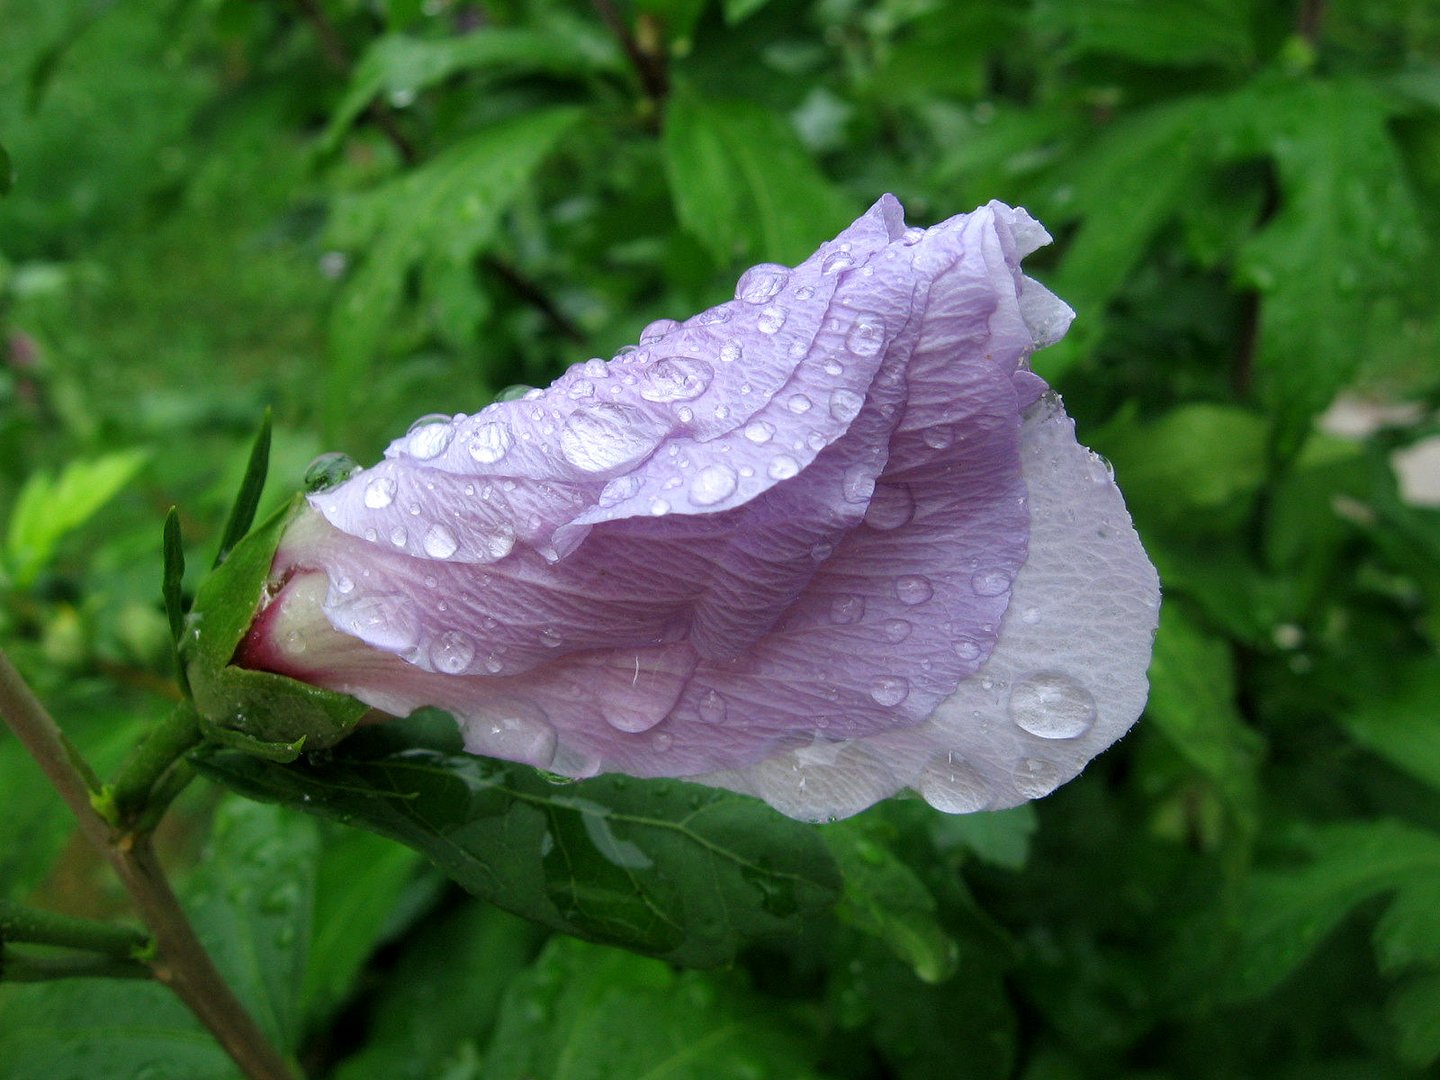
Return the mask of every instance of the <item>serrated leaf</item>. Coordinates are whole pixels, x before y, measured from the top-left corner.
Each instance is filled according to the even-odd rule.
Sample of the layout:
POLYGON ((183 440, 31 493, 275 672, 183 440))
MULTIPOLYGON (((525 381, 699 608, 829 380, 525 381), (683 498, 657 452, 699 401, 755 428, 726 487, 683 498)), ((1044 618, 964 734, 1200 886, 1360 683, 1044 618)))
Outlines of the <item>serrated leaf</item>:
POLYGON ((1257 823, 1258 775, 1261 740, 1245 723, 1235 703, 1236 686, 1233 660, 1227 642, 1203 631, 1177 602, 1163 605, 1150 672, 1150 693, 1146 715, 1180 756, 1214 786, 1241 827, 1252 830, 1257 823))
POLYGON ((345 736, 367 709, 353 698, 275 674, 234 667, 230 663, 260 604, 281 534, 294 515, 304 506, 304 496, 297 495, 236 545, 224 562, 204 580, 197 591, 180 652, 196 706, 205 724, 234 729, 244 739, 272 745, 251 746, 253 752, 282 757, 297 749, 296 742, 303 738, 306 749, 322 750, 345 736))
POLYGON ((0 986, 0 1080, 30 1080, 34 1078, 83 1078, 91 1080, 209 1080, 238 1080, 237 1068, 168 988, 152 983, 84 979, 39 984, 0 986))
MULTIPOLYGON (((1300 965, 1345 916, 1366 900, 1395 891, 1422 890, 1422 898, 1406 899, 1406 904, 1426 904, 1440 883, 1440 835, 1398 822, 1377 821, 1319 827, 1302 838, 1312 858, 1296 869, 1259 871, 1252 876, 1239 913, 1235 946, 1236 967, 1223 993, 1229 1000, 1248 1000, 1269 992, 1300 965)), ((1396 936, 1418 925, 1408 920, 1391 921, 1384 943, 1385 955, 1430 955, 1434 942, 1396 936)))
POLYGON ((678 782, 645 782, 617 776, 555 786, 527 767, 476 757, 450 748, 459 742, 448 718, 418 717, 363 729, 335 749, 329 761, 277 765, 230 752, 213 751, 196 762, 208 776, 254 798, 280 802, 369 829, 413 846, 476 896, 557 930, 699 967, 725 963, 748 943, 795 933, 807 917, 826 912, 837 898, 839 879, 832 859, 813 828, 779 817, 754 799, 678 782))
POLYGON ((770 109, 748 101, 707 99, 678 88, 667 108, 663 144, 667 173, 678 220, 708 248, 722 266, 742 259, 795 263, 814 250, 816 236, 832 235, 852 219, 854 207, 822 175, 785 119, 770 109))
POLYGON ((1394 667, 1390 690, 1381 698, 1373 698, 1343 712, 1340 717, 1341 724, 1360 745, 1384 758, 1398 768, 1440 790, 1440 723, 1436 723, 1436 703, 1440 701, 1440 659, 1430 657, 1394 667))
POLYGON ((536 171, 583 115, 577 108, 553 108, 529 112, 477 133, 430 162, 366 194, 348 197, 336 206, 329 241, 339 248, 364 253, 363 261, 337 297, 330 324, 332 360, 327 377, 325 416, 327 431, 338 431, 350 408, 354 392, 366 383, 365 371, 385 325, 391 320, 404 298, 406 276, 417 264, 467 265, 491 245, 503 215, 527 189, 536 171))
POLYGON ((472 73, 487 81, 513 75, 539 74, 572 80, 622 69, 623 61, 612 38, 591 24, 567 19, 562 11, 549 12, 544 31, 521 27, 485 27, 467 34, 428 39, 395 34, 375 39, 356 65, 348 87, 322 139, 322 146, 330 148, 376 96, 392 100, 409 98, 457 74, 472 73))
POLYGON ((613 1080, 618 1077, 712 1080, 718 1077, 774 1076, 801 1080, 814 1075, 800 1027, 774 1002, 766 1003, 737 978, 701 972, 678 972, 660 962, 559 938, 550 944, 531 972, 520 978, 507 996, 494 1037, 485 1054, 486 1080, 524 1080, 533 1076, 555 1080, 613 1080))
POLYGON ((1375 87, 1360 81, 1257 81, 1229 101, 1243 142, 1235 151, 1269 153, 1277 169, 1282 198, 1272 219, 1242 252, 1239 273, 1262 294, 1255 383, 1263 401, 1280 415, 1278 447, 1287 454, 1298 448, 1314 416, 1356 375, 1366 351, 1370 305, 1405 280, 1422 248, 1419 213, 1388 125, 1395 104, 1375 87))
POLYGON ((1034 8, 1035 24, 1047 31, 1059 31, 1068 35, 1071 52, 1113 55, 1149 64, 1183 66, 1208 64, 1239 68, 1253 63, 1254 53, 1252 0, 1045 0, 1034 8))
POLYGON ((300 1037, 303 1018, 300 1005, 310 934, 318 839, 315 822, 280 808, 231 797, 221 803, 215 814, 206 852, 188 884, 191 916, 208 952, 268 1038, 279 1047, 294 1051, 300 1037))
POLYGON ((959 959, 959 948, 940 923, 935 898, 911 869, 872 835, 864 821, 854 819, 829 825, 820 831, 826 845, 838 864, 844 884, 837 912, 843 921, 883 941, 924 983, 938 983, 953 975, 959 959))
POLYGON ((245 536, 253 523, 268 473, 272 434, 272 411, 267 407, 253 443, 243 477, 224 530, 213 565, 219 566, 238 542, 245 536))
POLYGON ((69 463, 55 479, 43 472, 32 473, 22 488, 11 513, 6 542, 6 560, 16 586, 27 587, 56 555, 59 544, 67 535, 84 524, 134 478, 151 455, 147 450, 129 450, 69 463))

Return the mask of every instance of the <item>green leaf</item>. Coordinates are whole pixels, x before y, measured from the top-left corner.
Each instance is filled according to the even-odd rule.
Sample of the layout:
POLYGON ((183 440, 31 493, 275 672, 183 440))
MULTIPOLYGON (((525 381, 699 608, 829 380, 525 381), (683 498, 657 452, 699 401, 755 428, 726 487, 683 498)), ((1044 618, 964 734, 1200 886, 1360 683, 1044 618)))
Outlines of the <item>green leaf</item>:
POLYGON ((268 473, 272 431, 271 410, 267 407, 255 438, 240 487, 230 513, 213 565, 219 566, 238 542, 245 536, 253 523, 268 473))
POLYGON ((1111 460, 1131 511, 1142 526, 1171 531, 1186 537, 1227 533, 1244 521, 1267 474, 1266 449, 1269 427, 1264 418, 1232 405, 1195 404, 1180 406, 1151 422, 1121 421, 1096 435, 1092 445, 1111 460))
POLYGON ((678 87, 667 108, 663 146, 671 193, 680 223, 710 250, 718 263, 726 266, 741 259, 796 263, 816 248, 818 239, 831 235, 852 220, 854 207, 820 172, 787 122, 773 110, 748 101, 710 99, 678 87))
POLYGON ((1340 714, 1340 722, 1357 743, 1422 781, 1440 789, 1440 725, 1434 721, 1436 703, 1440 698, 1440 659, 1429 657, 1390 668, 1393 681, 1384 697, 1374 697, 1340 714))
MULTIPOLYGON (((476 901, 427 922, 407 944, 401 958, 378 992, 364 1049, 341 1063, 334 1080, 369 1080, 379 1076, 391 1080, 427 1080, 440 1075, 442 1062, 454 1056, 464 1043, 483 1045, 494 1027, 506 989, 527 970, 539 946, 542 932, 535 925, 476 901)), ((367 834, 354 832, 355 836, 374 841, 367 834)))
POLYGON ((83 1078, 89 1080, 234 1080, 240 1075, 226 1055, 167 987, 154 983, 86 979, 18 986, 0 984, 0 1080, 83 1078))
POLYGON ((490 26, 462 35, 425 39, 402 35, 387 35, 372 42, 357 64, 348 87, 321 141, 329 149, 377 95, 391 101, 412 100, 417 94, 462 72, 480 77, 480 84, 470 83, 471 94, 486 84, 508 76, 538 74, 569 80, 622 70, 624 63, 612 37, 599 32, 593 24, 566 18, 562 11, 548 12, 545 30, 490 26))
POLYGON ((1392 994, 1387 1004, 1387 1015, 1400 1036, 1398 1051, 1401 1059, 1409 1068, 1422 1069, 1430 1067, 1440 1056, 1440 973, 1429 973, 1410 980, 1392 994))
POLYGON ((1394 103, 1377 89, 1359 80, 1286 82, 1259 80, 1227 102, 1244 137, 1236 153, 1263 152, 1274 158, 1282 196, 1273 218, 1242 252, 1239 274, 1261 294, 1260 334, 1256 360, 1257 389, 1263 401, 1279 414, 1278 445, 1283 453, 1293 453, 1308 432, 1312 417, 1355 377, 1369 344, 1367 334, 1372 304, 1405 281, 1423 248, 1419 212, 1388 126, 1394 103))
POLYGON ((1248 831, 1257 825, 1258 784, 1261 738, 1246 725, 1237 708, 1234 665, 1227 642, 1202 630, 1176 601, 1163 605, 1149 676, 1151 687, 1146 716, 1183 759, 1214 786, 1239 824, 1248 831))
POLYGON ((8 195, 13 189, 15 174, 13 163, 9 154, 4 145, 0 143, 0 196, 8 195))
POLYGON ((351 407, 353 395, 366 384, 366 369, 384 328, 401 305, 407 274, 418 264, 465 267, 492 245, 503 214, 528 190, 538 168, 584 114, 576 108, 536 109, 475 134, 432 161, 368 193, 340 201, 331 224, 330 242, 342 249, 365 253, 363 261, 339 295, 331 317, 332 362, 327 377, 325 416, 327 431, 338 432, 351 407))
POLYGON ((739 24, 769 4, 771 0, 723 0, 723 12, 726 23, 732 26, 739 24))
POLYGON ((864 818, 835 823, 821 830, 825 844, 839 865, 844 886, 837 912, 843 921, 881 940, 926 983, 939 983, 954 974, 959 958, 958 946, 940 923, 935 899, 917 875, 882 843, 864 818))
POLYGON ((551 1080, 613 1080, 618 1077, 676 1080, 713 1080, 718 1077, 770 1076, 800 1079, 815 1076, 801 1025, 776 1001, 766 1001, 737 978, 698 972, 678 972, 663 963, 559 938, 551 943, 530 973, 521 977, 506 998, 495 1035, 485 1055, 485 1080, 521 1080, 539 1076, 551 1080))
POLYGON ((129 450, 69 463, 55 480, 43 472, 32 473, 22 488, 11 513, 6 542, 6 558, 11 576, 18 587, 27 587, 53 559, 62 540, 86 522, 131 481, 151 455, 146 450, 129 450))
POLYGON ((184 615, 182 585, 185 567, 184 553, 177 508, 172 506, 166 516, 163 529, 163 561, 162 596, 173 640, 178 644, 183 633, 184 615))
POLYGON ((221 802, 213 820, 208 849, 188 884, 191 917, 211 957, 264 1032, 278 1046, 293 1051, 298 1044, 302 1026, 301 997, 310 938, 318 839, 316 822, 282 809, 232 797, 221 802))
POLYGON ((1212 65, 1243 67, 1252 64, 1255 56, 1252 0, 1045 0, 1034 7, 1034 22, 1044 31, 1058 31, 1069 36, 1069 49, 1076 54, 1096 53, 1118 56, 1148 64, 1173 66, 1212 65))
POLYGON ((722 964, 750 942, 795 934, 806 918, 827 911, 837 898, 839 880, 832 860, 814 829, 779 816, 754 799, 678 782, 643 782, 615 776, 556 786, 528 768, 450 750, 457 740, 449 718, 420 715, 409 721, 364 728, 335 749, 329 760, 283 766, 220 750, 196 761, 204 773, 253 798, 281 802, 353 824, 412 845, 472 893, 508 910, 564 932, 695 966, 722 964))
POLYGON ((1400 915, 1383 923, 1385 934, 1376 940, 1385 958, 1435 958, 1434 918, 1415 920, 1407 914, 1431 907, 1440 891, 1440 835, 1398 822, 1377 821, 1319 827, 1302 836, 1303 846, 1312 858, 1297 869, 1260 871, 1252 876, 1239 913, 1235 947, 1236 967, 1223 995, 1232 1000, 1249 1000, 1269 992, 1296 969, 1345 916, 1366 900, 1399 890, 1400 915))
MULTIPOLYGON (((328 1015, 351 995, 362 969, 392 919, 397 905, 414 878, 422 860, 416 852, 388 839, 354 829, 337 829, 325 844, 317 868, 314 927, 304 983, 305 1015, 312 1020, 328 1015)), ((407 1013, 407 1023, 420 1018, 407 1013)))
POLYGON ((931 833, 938 848, 946 852, 964 848, 972 852, 978 859, 1004 869, 1018 871, 1024 869, 1029 859, 1031 840, 1037 828, 1037 820, 1033 804, 1027 803, 1006 810, 958 815, 934 815, 931 822, 931 833))
POLYGON ((298 494, 235 546, 225 561, 202 582, 187 620, 188 632, 181 644, 181 655, 203 726, 214 737, 211 725, 234 729, 241 736, 262 745, 250 745, 251 752, 282 758, 299 749, 298 739, 310 750, 323 750, 346 736, 367 708, 353 698, 271 673, 233 667, 230 662, 252 622, 266 588, 275 551, 285 527, 305 506, 304 497, 298 494))

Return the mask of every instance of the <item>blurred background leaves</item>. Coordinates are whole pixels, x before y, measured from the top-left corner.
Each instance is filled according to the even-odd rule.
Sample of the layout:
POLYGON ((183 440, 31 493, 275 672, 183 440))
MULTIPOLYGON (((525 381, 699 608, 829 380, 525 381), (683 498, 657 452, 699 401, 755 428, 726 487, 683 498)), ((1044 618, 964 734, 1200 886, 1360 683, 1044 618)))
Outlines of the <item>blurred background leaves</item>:
MULTIPOLYGON (((0 634, 96 765, 111 768, 172 694, 169 627, 159 601, 161 517, 176 503, 191 566, 207 566, 263 405, 274 405, 277 438, 263 514, 297 488, 306 462, 325 449, 371 460, 419 414, 477 410, 508 384, 547 382, 570 364, 632 343, 645 323, 722 300, 750 262, 795 260, 887 190, 923 225, 995 198, 1029 207, 1058 239, 1027 266, 1078 309, 1072 336, 1034 361, 1065 395, 1083 438, 1109 457, 1168 590, 1146 719, 1078 781, 1032 808, 952 820, 900 801, 819 832, 841 883, 834 913, 744 948, 726 971, 696 971, 551 933, 466 897, 409 849, 376 835, 195 786, 159 838, 200 927, 247 1003, 315 1076, 435 1076, 1025 1077, 1420 1076, 1440 1053, 1440 510, 1420 493, 1440 468, 1440 12, 1430 0, 1030 0, 813 0, 490 0, 0 0, 0 186, 14 182, 0 205, 0 504, 6 507, 0 634)), ((0 1076, 228 1077, 228 1064, 158 987, 84 982, 0 988, 0 1076)), ((0 890, 76 914, 124 917, 126 908, 27 759, 0 737, 0 890)), ((299 767, 342 776, 362 745, 299 767)))

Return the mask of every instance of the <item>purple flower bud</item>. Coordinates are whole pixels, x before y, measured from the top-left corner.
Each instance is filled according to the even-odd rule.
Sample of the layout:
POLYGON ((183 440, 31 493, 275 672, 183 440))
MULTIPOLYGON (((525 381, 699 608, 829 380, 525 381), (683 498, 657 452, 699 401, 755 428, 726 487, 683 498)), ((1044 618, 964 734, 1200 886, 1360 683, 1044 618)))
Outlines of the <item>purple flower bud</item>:
POLYGON ((274 593, 241 649, 241 662, 344 692, 394 715, 436 705, 458 718, 468 749, 579 777, 606 771, 687 778, 756 794, 787 815, 811 820, 845 816, 908 787, 947 813, 1007 807, 1048 793, 1126 731, 1143 707, 1159 587, 1105 463, 1075 442, 1072 423, 1026 361, 1065 332, 1073 312, 1018 269, 1021 258, 1050 239, 1026 212, 995 203, 926 230, 905 228, 901 206, 889 195, 799 267, 757 266, 740 277, 735 299, 682 322, 652 323, 636 347, 574 366, 550 387, 464 415, 424 420, 387 450, 385 461, 310 499, 312 510, 291 524, 275 556, 274 593))

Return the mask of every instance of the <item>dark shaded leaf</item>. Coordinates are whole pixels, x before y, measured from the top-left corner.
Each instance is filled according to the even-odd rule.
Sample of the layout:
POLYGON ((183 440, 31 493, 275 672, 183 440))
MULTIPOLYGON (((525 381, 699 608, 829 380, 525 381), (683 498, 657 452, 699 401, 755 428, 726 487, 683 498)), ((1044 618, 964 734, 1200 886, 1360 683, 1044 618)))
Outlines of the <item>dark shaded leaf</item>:
POLYGON ((247 533, 253 523, 268 472, 272 430, 271 410, 267 407, 255 437, 240 488, 229 515, 213 565, 218 566, 225 560, 233 548, 247 533))
POLYGON ((283 803, 375 831, 414 846, 468 890, 498 906, 567 933, 700 967, 724 963, 749 943, 796 933, 805 919, 829 910, 841 885, 833 862, 814 828, 781 817, 751 798, 677 782, 643 782, 615 776, 556 786, 529 768, 450 750, 456 740, 446 718, 438 730, 417 719, 364 729, 337 748, 325 763, 272 764, 246 755, 213 750, 197 762, 204 773, 251 797, 283 803))

